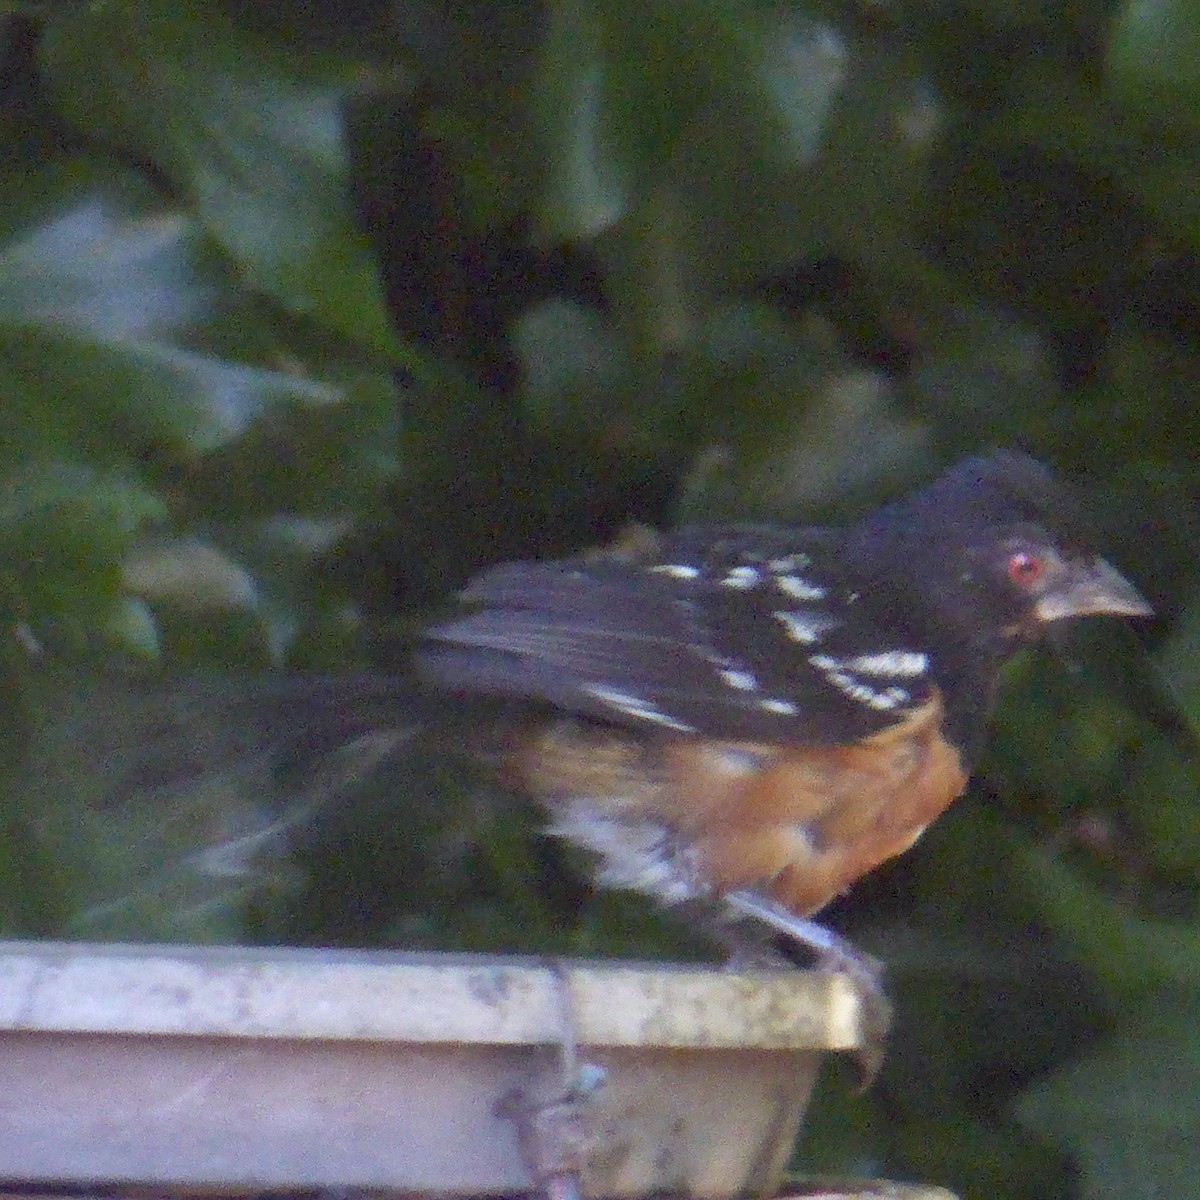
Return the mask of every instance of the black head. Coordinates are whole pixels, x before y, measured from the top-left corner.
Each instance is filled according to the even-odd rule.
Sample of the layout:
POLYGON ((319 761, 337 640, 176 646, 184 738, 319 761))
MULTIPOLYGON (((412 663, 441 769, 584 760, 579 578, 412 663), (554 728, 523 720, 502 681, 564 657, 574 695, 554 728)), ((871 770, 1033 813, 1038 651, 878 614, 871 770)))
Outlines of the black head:
POLYGON ((1098 554, 1074 495, 1042 465, 1025 455, 1007 450, 965 459, 915 495, 880 510, 858 526, 855 542, 869 559, 885 558, 890 578, 913 580, 922 603, 937 611, 937 620, 957 627, 961 636, 978 644, 986 642, 999 652, 1036 637, 1049 621, 1098 614, 1149 616, 1151 608, 1131 584, 1098 554))

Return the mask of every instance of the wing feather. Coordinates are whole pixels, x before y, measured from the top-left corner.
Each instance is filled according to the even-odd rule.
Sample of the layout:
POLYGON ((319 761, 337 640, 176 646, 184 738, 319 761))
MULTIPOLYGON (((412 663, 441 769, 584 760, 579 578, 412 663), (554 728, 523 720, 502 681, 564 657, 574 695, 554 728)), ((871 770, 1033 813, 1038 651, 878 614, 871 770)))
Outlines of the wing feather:
MULTIPOLYGON (((544 701, 575 713, 613 722, 660 726, 732 740, 770 740, 795 744, 830 744, 874 734, 896 722, 929 697, 925 681, 907 678, 902 700, 875 681, 859 681, 836 667, 839 619, 829 607, 800 606, 792 561, 809 558, 791 541, 738 528, 724 535, 687 533, 655 546, 656 563, 617 556, 505 565, 481 574, 462 594, 469 611, 428 631, 419 663, 429 677, 450 690, 544 701), (826 640, 817 648, 796 639, 797 622, 779 614, 796 611, 826 640), (874 706, 864 696, 881 698, 874 706)), ((864 647, 855 633, 854 653, 894 649, 884 644, 864 647)), ((827 546, 827 535, 821 532, 815 546, 827 546)))

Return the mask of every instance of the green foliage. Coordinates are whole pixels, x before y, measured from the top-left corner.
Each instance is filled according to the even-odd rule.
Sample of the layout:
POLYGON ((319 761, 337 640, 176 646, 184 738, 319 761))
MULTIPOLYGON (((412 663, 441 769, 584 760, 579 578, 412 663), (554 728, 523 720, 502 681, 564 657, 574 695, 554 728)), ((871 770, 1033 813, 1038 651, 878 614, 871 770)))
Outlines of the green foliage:
POLYGON ((42 47, 48 80, 63 118, 105 144, 153 163, 239 271, 245 284, 345 335, 383 348, 392 345, 375 268, 352 223, 341 109, 361 70, 353 59, 319 61, 275 43, 261 44, 214 11, 164 3, 110 3, 86 7, 51 26, 42 47))
POLYGON ((928 1178, 975 1198, 1183 1196, 1198 1171, 1194 1106, 1200 995, 1200 596, 1197 592, 1200 296, 1200 11, 1186 2, 793 4, 753 0, 205 4, 104 0, 92 4, 8 5, 0 22, 0 661, 4 684, 0 929, 12 935, 275 940, 680 957, 705 950, 635 898, 595 896, 525 808, 505 803, 452 757, 423 748, 385 688, 340 689, 293 673, 403 670, 408 633, 477 566, 511 556, 555 554, 617 537, 631 522, 762 516, 802 521, 847 518, 970 450, 1018 443, 1080 482, 1109 551, 1155 601, 1161 620, 1147 632, 1104 627, 1014 665, 977 784, 906 858, 861 884, 830 917, 888 961, 902 1021, 882 1084, 861 1100, 832 1080, 799 1157, 822 1169, 928 1178))
POLYGON ((1193 2, 1150 3, 1129 1, 1117 12, 1110 30, 1105 65, 1115 91, 1126 106, 1168 126, 1181 126, 1193 132, 1200 126, 1200 68, 1197 53, 1200 49, 1200 13, 1193 2))
POLYGON ((1107 1041, 1026 1094, 1019 1107, 1023 1118, 1070 1148, 1084 1165, 1087 1195, 1102 1198, 1153 1195, 1168 1200, 1183 1200, 1195 1194, 1195 1153, 1191 1138, 1200 1114, 1197 1108, 1200 1056, 1194 1032, 1198 1015, 1194 990, 1181 995, 1164 989, 1135 1012, 1127 1013, 1117 1032, 1107 1041))

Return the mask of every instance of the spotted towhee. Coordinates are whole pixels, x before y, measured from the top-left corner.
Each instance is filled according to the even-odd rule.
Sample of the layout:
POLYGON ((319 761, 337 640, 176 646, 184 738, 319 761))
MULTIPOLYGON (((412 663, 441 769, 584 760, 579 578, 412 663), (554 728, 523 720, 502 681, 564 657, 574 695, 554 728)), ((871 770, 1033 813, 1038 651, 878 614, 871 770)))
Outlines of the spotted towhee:
POLYGON ((1053 621, 1092 614, 1147 615, 1149 607, 1134 588, 1095 552, 1066 490, 1041 465, 1016 452, 968 458, 920 491, 844 529, 747 526, 689 528, 639 547, 551 562, 507 564, 483 573, 462 593, 466 611, 427 631, 419 663, 428 680, 457 694, 516 700, 499 769, 504 780, 546 805, 551 831, 596 853, 601 883, 648 892, 666 902, 713 901, 801 941, 872 992, 877 1025, 886 1024, 886 1004, 861 955, 808 918, 881 862, 907 849, 964 788, 981 748, 1002 665, 1053 621))

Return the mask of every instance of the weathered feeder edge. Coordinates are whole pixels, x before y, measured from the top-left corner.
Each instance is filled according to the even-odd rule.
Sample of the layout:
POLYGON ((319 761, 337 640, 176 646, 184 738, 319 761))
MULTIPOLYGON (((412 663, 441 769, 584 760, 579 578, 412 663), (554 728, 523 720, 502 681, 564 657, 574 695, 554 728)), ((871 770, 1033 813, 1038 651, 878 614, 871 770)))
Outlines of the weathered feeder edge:
MULTIPOLYGON (((854 1048, 860 1019, 855 994, 847 980, 814 972, 732 974, 714 968, 421 953, 0 941, 0 1050, 8 1083, 0 1109, 0 1166, 7 1177, 41 1185, 63 1180, 96 1185, 120 1181, 226 1192, 238 1188, 356 1186, 458 1197, 521 1193, 530 1185, 510 1121, 500 1116, 496 1098, 536 1078, 558 1080, 556 1046, 567 1012, 582 1053, 610 1071, 588 1114, 604 1153, 587 1168, 586 1193, 634 1200, 651 1192, 724 1198, 774 1193, 824 1050, 854 1048)), ((798 1185, 796 1195, 929 1200, 949 1194, 877 1183, 865 1189, 798 1185)))
POLYGON ((542 1044, 563 1025, 563 985, 568 993, 576 1039, 583 1045, 766 1049, 853 1049, 858 1042, 859 1006, 853 987, 842 976, 796 971, 739 974, 701 966, 556 960, 556 968, 537 958, 316 949, 107 944, 0 941, 0 1030, 36 1032, 79 1032, 279 1039, 340 1039, 420 1043, 473 1042, 514 1045, 542 1044))

